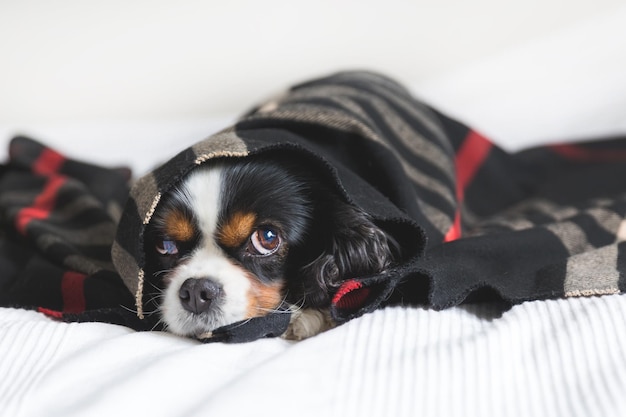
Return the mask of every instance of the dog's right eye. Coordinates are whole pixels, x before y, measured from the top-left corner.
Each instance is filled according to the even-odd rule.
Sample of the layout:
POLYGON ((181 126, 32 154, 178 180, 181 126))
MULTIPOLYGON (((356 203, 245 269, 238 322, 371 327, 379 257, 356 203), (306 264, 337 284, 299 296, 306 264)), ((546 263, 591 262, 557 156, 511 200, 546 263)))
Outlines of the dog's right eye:
POLYGON ((162 255, 170 256, 178 254, 178 248, 175 242, 171 240, 164 239, 159 241, 158 240, 156 247, 157 252, 161 254, 162 255))

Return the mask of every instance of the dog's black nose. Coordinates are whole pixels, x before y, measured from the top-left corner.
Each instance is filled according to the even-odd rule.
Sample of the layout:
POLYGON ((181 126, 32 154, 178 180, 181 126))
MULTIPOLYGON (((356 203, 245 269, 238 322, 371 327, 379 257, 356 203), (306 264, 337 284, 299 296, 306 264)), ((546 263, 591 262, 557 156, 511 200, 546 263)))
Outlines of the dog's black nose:
POLYGON ((198 314, 207 311, 210 307, 212 303, 219 295, 221 291, 221 287, 213 281, 207 278, 190 278, 184 281, 179 291, 179 298, 184 309, 190 312, 198 314))

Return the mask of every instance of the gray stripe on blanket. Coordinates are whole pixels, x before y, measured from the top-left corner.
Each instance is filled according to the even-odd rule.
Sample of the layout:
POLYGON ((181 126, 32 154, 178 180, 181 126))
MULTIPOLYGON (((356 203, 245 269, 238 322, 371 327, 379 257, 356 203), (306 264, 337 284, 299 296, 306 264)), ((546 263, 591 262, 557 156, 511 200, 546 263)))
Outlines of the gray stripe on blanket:
POLYGON ((617 244, 612 244, 590 252, 581 253, 570 258, 567 263, 564 285, 564 292, 566 297, 570 297, 613 294, 619 293, 619 272, 617 268, 618 252, 617 244))
POLYGON ((245 142, 237 136, 234 128, 230 127, 192 146, 192 150, 196 156, 195 164, 200 164, 208 160, 218 157, 240 157, 247 156, 249 152, 245 142))

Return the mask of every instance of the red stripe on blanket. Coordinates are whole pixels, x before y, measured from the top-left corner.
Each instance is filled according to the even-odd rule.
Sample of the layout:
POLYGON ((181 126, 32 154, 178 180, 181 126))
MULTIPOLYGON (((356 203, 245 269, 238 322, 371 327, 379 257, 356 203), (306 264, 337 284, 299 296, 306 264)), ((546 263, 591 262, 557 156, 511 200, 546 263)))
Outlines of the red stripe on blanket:
POLYGON ((63 317, 63 313, 59 311, 49 309, 41 307, 40 307, 36 309, 38 310, 37 311, 49 317, 53 318, 60 319, 63 317))
POLYGON ((61 285, 63 304, 63 312, 70 313, 77 313, 84 312, 86 306, 84 294, 84 282, 87 275, 73 271, 68 271, 63 274, 61 285))
POLYGON ((52 174, 57 173, 65 161, 66 159, 63 155, 51 149, 47 148, 41 152, 40 156, 36 159, 32 165, 32 171, 37 174, 44 175, 48 175, 52 174))
POLYGON ((449 242, 461 238, 461 219, 460 210, 456 210, 454 221, 452 225, 444 237, 444 242, 449 242))
POLYGON ((605 149, 591 149, 580 146, 568 144, 557 144, 549 146, 552 151, 567 159, 579 162, 622 162, 626 161, 626 152, 622 149, 617 150, 605 149))
POLYGON ((455 160, 456 177, 457 181, 456 186, 457 208, 453 224, 444 237, 444 242, 448 242, 460 238, 462 225, 461 218, 461 206, 464 199, 465 191, 473 179, 477 172, 486 160, 493 145, 488 139, 474 131, 470 131, 461 145, 456 155, 455 160))
POLYGON ((361 282, 355 280, 351 280, 345 282, 337 291, 332 300, 332 304, 340 309, 355 310, 359 309, 365 302, 370 293, 370 289, 366 287, 365 288, 361 282))
POLYGON ((26 229, 32 220, 40 220, 48 218, 51 211, 54 207, 59 190, 66 180, 65 177, 59 176, 52 176, 48 181, 41 193, 36 197, 31 206, 21 209, 18 213, 15 220, 16 228, 22 235, 26 235, 26 229))
POLYGON ((486 159, 493 145, 490 141, 483 136, 473 131, 470 131, 456 154, 455 163, 457 182, 457 198, 459 202, 463 201, 465 191, 473 179, 475 175, 486 159))

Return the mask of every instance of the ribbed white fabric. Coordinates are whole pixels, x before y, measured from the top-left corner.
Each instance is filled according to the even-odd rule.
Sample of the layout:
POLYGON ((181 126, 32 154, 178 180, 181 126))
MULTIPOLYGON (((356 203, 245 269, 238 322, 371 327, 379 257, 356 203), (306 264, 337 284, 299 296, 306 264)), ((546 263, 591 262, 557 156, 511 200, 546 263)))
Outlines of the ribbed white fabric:
POLYGON ((242 345, 207 345, 161 333, 136 333, 122 327, 97 323, 71 324, 56 323, 34 312, 0 308, 0 416, 82 416, 87 415, 220 416, 295 414, 302 416, 524 416, 626 416, 626 334, 626 295, 611 296, 524 303, 495 318, 493 309, 478 306, 455 308, 439 312, 418 308, 390 308, 370 314, 311 339, 296 344, 278 340, 264 340, 242 345))
POLYGON ((626 404, 622 401, 626 379, 626 336, 622 329, 626 328, 625 300, 623 296, 604 297, 527 303, 516 307, 498 319, 488 319, 489 311, 483 308, 458 308, 443 312, 395 309, 368 316, 347 328, 351 333, 344 357, 345 365, 339 377, 346 401, 338 415, 449 416, 626 416, 626 404))

